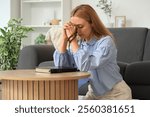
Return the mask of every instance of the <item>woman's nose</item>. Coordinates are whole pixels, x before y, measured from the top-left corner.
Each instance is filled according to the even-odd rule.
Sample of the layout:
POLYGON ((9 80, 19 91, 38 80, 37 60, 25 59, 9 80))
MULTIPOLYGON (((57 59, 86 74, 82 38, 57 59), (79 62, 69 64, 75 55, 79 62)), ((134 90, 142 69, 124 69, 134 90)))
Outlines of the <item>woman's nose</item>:
POLYGON ((77 33, 80 33, 81 32, 80 28, 77 28, 77 33))

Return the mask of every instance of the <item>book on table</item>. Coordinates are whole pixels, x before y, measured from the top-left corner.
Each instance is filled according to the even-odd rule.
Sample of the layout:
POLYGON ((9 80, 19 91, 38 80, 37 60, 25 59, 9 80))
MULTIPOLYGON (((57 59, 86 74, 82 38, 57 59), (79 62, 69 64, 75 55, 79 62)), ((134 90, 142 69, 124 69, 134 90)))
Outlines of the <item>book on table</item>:
POLYGON ((56 66, 58 67, 54 66, 50 66, 48 67, 38 67, 34 70, 37 72, 44 73, 57 73, 70 72, 75 72, 80 71, 76 68, 70 67, 60 67, 56 66))

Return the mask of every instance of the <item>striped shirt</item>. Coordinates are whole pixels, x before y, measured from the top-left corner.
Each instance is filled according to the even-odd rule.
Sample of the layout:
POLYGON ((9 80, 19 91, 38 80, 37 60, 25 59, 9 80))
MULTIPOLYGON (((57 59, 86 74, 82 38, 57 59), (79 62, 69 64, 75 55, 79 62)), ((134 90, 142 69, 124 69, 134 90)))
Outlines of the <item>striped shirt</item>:
POLYGON ((113 86, 118 82, 122 80, 122 77, 118 70, 120 70, 117 64, 116 57, 117 59, 117 50, 115 45, 110 36, 105 36, 107 37, 102 37, 102 38, 98 40, 94 38, 90 41, 86 42, 85 41, 81 43, 79 49, 74 53, 68 50, 64 53, 58 53, 60 52, 56 50, 54 53, 54 60, 55 66, 78 67, 77 68, 81 71, 87 71, 91 73, 91 75, 89 79, 88 79, 91 86, 93 90, 93 93, 97 96, 103 95, 103 94, 112 89, 113 86))

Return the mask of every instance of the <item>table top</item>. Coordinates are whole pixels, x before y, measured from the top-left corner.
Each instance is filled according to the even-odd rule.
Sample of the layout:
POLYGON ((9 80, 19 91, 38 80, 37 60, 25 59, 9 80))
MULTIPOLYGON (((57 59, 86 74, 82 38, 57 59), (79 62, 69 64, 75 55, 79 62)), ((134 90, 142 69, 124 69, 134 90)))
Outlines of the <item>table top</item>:
POLYGON ((91 75, 90 74, 89 72, 74 72, 58 73, 52 73, 54 74, 48 73, 39 73, 34 70, 8 70, 4 71, 0 71, 0 80, 73 80, 78 79, 87 78, 91 75))

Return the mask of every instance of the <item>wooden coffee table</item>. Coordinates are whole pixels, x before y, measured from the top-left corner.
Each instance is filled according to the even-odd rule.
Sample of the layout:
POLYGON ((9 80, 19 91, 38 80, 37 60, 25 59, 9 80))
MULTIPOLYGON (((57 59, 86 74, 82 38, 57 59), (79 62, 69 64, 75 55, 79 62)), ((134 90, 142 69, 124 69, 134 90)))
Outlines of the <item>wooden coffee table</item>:
POLYGON ((0 74, 0 78, 2 81, 2 99, 7 100, 74 100, 78 99, 78 79, 84 78, 88 78, 90 75, 90 73, 86 72, 78 72, 58 73, 54 74, 46 73, 39 73, 35 72, 35 70, 10 70, 6 71, 1 71, 0 74))

